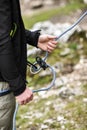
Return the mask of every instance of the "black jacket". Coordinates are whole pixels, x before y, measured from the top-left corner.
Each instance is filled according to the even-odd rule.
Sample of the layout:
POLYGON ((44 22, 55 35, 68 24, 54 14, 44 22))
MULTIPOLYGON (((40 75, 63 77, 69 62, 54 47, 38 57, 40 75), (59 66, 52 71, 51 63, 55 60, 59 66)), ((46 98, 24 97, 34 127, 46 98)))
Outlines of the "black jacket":
POLYGON ((29 45, 37 46, 38 38, 40 34, 38 31, 33 32, 26 30, 25 30, 21 15, 20 8, 19 0, 0 0, 0 81, 3 81, 8 82, 11 89, 14 93, 15 96, 19 95, 25 90, 26 86, 26 76, 27 58, 27 54, 26 43, 31 44, 29 45), (15 33, 13 39, 10 35, 10 33, 14 23, 17 25, 17 29, 15 33))

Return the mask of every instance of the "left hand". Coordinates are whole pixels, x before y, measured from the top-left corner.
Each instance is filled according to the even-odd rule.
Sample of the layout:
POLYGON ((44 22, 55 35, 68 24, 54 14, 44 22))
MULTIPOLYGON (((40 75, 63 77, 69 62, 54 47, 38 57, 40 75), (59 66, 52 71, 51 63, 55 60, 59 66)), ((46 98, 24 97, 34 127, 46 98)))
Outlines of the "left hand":
POLYGON ((46 35, 40 35, 38 41, 38 46, 37 44, 38 48, 39 48, 43 50, 44 51, 52 52, 56 47, 57 45, 57 41, 55 41, 56 36, 48 35, 44 34, 46 35))

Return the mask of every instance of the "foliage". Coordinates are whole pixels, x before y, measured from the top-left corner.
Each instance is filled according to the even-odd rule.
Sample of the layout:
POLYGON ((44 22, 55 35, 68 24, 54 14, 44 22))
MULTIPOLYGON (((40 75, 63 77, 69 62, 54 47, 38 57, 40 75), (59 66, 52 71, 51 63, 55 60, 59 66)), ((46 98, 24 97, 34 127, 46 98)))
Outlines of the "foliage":
MULTIPOLYGON (((75 2, 74 0, 66 0, 70 3, 75 2)), ((83 3, 83 0, 77 0, 77 2, 83 3)))

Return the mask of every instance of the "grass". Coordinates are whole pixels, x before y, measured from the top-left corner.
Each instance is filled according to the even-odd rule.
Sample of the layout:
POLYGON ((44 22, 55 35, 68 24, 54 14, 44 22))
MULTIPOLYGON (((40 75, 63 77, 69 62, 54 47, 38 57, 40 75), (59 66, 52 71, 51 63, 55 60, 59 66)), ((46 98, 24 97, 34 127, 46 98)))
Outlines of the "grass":
POLYGON ((29 17, 30 16, 23 16, 23 18, 26 28, 28 28, 28 29, 32 27, 35 23, 47 20, 49 20, 53 17, 59 15, 57 14, 62 14, 60 15, 64 14, 62 15, 68 14, 73 11, 75 11, 80 8, 80 9, 86 7, 86 5, 85 5, 79 1, 74 1, 72 2, 71 2, 64 7, 60 8, 62 7, 58 7, 46 10, 47 11, 43 11, 39 13, 35 14, 34 15, 29 17))
POLYGON ((33 127, 36 130, 41 130, 39 129, 42 124, 49 126, 47 127, 49 128, 45 130, 53 129, 51 130, 62 130, 62 126, 64 126, 65 130, 86 130, 87 126, 87 104, 83 102, 83 98, 87 96, 85 95, 75 96, 73 101, 71 103, 70 101, 66 99, 60 100, 60 97, 52 95, 52 96, 49 97, 45 99, 39 99, 39 100, 35 105, 32 103, 29 104, 25 107, 20 107, 18 115, 19 115, 19 118, 16 119, 18 119, 17 126, 19 126, 23 127, 17 130, 32 130, 33 127), (63 103, 66 102, 65 104, 66 104, 62 109, 62 106, 60 111, 59 109, 59 104, 63 103), (57 120, 57 116, 58 117, 60 116, 64 117, 64 121, 61 121, 63 122, 57 120), (42 114, 41 117, 35 116, 37 112, 42 114), (55 111, 54 104, 58 104, 58 109, 56 110, 55 111), (50 119, 54 122, 46 122, 46 120, 48 120, 50 119), (49 102, 51 103, 47 106, 46 103, 49 102), (26 116, 28 118, 25 118, 25 114, 26 116), (31 113, 32 111, 32 114, 28 114, 31 113), (21 114, 22 116, 22 117, 20 116, 21 114), (31 123, 32 120, 32 125, 31 123), (27 110, 26 108, 27 106, 27 110))
POLYGON ((83 102, 83 98, 86 96, 81 95, 83 96, 79 96, 75 97, 75 101, 73 102, 69 102, 66 107, 65 110, 66 111, 68 112, 65 114, 65 118, 70 121, 72 120, 76 123, 75 124, 71 124, 70 122, 66 125, 66 129, 67 128, 71 127, 70 128, 72 127, 72 130, 74 129, 75 130, 86 130, 87 126, 86 122, 87 124, 87 111, 86 107, 87 109, 87 104, 83 102))

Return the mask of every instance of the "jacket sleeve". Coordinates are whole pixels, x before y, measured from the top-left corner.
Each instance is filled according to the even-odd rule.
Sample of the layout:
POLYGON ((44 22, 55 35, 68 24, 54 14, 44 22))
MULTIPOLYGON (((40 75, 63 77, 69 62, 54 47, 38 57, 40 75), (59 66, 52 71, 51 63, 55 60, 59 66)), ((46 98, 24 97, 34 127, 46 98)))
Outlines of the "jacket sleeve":
POLYGON ((37 47, 38 41, 38 39, 40 35, 40 30, 33 31, 27 30, 25 30, 26 38, 27 43, 30 45, 37 47))
POLYGON ((0 72, 2 75, 3 79, 7 82, 8 82, 11 87, 11 89, 14 93, 15 96, 19 95, 25 90, 26 86, 25 81, 23 80, 21 75, 20 74, 16 65, 16 60, 14 54, 14 52, 12 44, 10 35, 11 27, 11 12, 10 1, 8 0, 0 0, 0 72))

